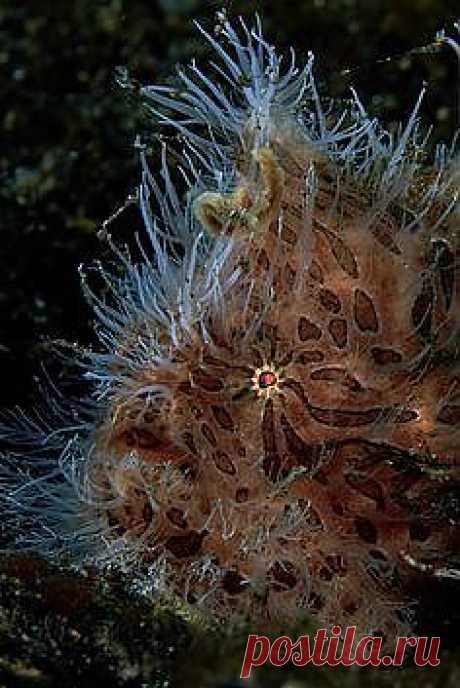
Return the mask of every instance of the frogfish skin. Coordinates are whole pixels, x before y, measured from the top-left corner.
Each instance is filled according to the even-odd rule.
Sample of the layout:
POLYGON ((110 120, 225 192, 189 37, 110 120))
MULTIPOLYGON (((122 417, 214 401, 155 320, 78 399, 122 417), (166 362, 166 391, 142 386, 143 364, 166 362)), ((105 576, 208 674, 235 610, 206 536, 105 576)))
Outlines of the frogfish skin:
POLYGON ((5 415, 1 433, 5 445, 0 476, 4 517, 17 528, 14 547, 36 549, 51 556, 68 552, 77 562, 118 563, 224 619, 242 614, 257 619, 294 621, 306 613, 326 624, 356 625, 361 631, 393 636, 411 629, 414 601, 408 591, 413 576, 458 577, 460 542, 460 340, 459 207, 460 169, 454 146, 439 145, 431 159, 418 119, 424 91, 407 121, 395 134, 367 114, 355 91, 347 109, 326 107, 315 86, 312 56, 298 69, 293 51, 287 65, 264 39, 260 23, 231 25, 224 17, 214 37, 198 27, 216 54, 203 71, 194 62, 178 72, 177 84, 141 88, 162 146, 161 169, 151 169, 146 148, 138 141, 142 166, 139 205, 146 225, 135 258, 107 237, 119 268, 114 274, 100 265, 82 275, 82 285, 95 313, 99 350, 71 352, 85 396, 59 390, 49 381, 44 411, 5 415))

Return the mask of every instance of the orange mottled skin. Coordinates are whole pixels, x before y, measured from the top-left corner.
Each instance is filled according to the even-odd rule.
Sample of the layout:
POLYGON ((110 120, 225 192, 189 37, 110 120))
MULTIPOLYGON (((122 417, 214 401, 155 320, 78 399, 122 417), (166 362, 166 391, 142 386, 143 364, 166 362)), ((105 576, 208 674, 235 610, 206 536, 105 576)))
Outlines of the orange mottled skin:
POLYGON ((170 585, 192 602, 202 600, 223 617, 231 610, 269 619, 294 619, 305 609, 330 623, 352 624, 389 635, 403 631, 409 617, 404 583, 414 571, 408 562, 430 560, 435 567, 460 548, 459 524, 439 515, 459 485, 436 478, 425 467, 448 467, 453 473, 458 465, 460 377, 454 341, 460 313, 460 292, 452 227, 441 225, 437 230, 401 235, 391 209, 370 214, 370 192, 347 185, 337 194, 337 171, 307 148, 279 138, 258 153, 259 174, 249 182, 242 171, 238 187, 232 195, 205 194, 195 203, 197 217, 211 234, 223 233, 236 239, 231 259, 245 268, 238 293, 221 322, 209 322, 212 347, 199 338, 177 349, 167 369, 144 368, 130 388, 121 391, 101 433, 111 469, 118 464, 117 492, 125 497, 109 515, 122 531, 142 536, 145 560, 166 561, 170 585), (152 411, 129 401, 146 381, 164 383, 170 392, 166 402, 152 411), (267 281, 272 284, 272 299, 258 330, 248 339, 243 336, 264 307, 267 281), (306 208, 303 191, 307 174, 315 174, 313 206, 306 208), (131 474, 122 461, 130 450, 142 457, 143 465, 131 474), (441 251, 436 261, 429 249, 436 239, 441 251))

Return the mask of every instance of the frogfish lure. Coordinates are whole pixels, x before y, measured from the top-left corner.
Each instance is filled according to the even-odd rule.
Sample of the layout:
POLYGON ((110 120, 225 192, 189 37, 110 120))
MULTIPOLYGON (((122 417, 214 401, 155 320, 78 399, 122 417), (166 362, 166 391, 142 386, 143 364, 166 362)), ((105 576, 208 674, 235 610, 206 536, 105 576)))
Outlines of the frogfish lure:
POLYGON ((140 142, 142 180, 138 196, 146 234, 138 239, 138 259, 107 237, 119 269, 113 273, 99 264, 82 274, 82 287, 95 313, 99 349, 71 354, 85 395, 60 390, 49 380, 44 408, 28 415, 19 410, 3 417, 0 483, 3 517, 15 533, 14 547, 105 565, 115 562, 222 618, 244 615, 259 619, 296 621, 301 613, 315 616, 324 624, 356 625, 360 630, 394 637, 412 628, 415 602, 410 592, 413 577, 460 577, 460 385, 459 162, 454 145, 438 145, 430 163, 418 116, 423 92, 407 122, 392 134, 367 114, 355 91, 344 110, 325 105, 316 88, 311 54, 302 68, 297 67, 293 50, 287 64, 264 39, 259 19, 251 29, 241 20, 235 27, 224 18, 217 36, 198 27, 216 55, 204 71, 194 62, 179 71, 176 86, 149 85, 141 89, 156 128, 174 135, 162 136, 161 166, 157 174, 140 142))

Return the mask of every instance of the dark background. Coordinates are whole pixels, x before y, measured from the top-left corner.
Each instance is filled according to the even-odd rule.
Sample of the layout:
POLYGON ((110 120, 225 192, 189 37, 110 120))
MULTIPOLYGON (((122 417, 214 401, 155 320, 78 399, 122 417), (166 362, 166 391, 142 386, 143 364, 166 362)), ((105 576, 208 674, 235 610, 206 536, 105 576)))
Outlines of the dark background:
MULTIPOLYGON (((107 247, 96 238, 102 222, 115 212, 139 183, 139 168, 133 145, 136 132, 148 132, 151 125, 133 94, 116 85, 117 67, 128 67, 131 78, 144 84, 167 78, 177 63, 186 63, 193 54, 205 64, 209 50, 191 24, 195 17, 212 31, 216 11, 223 4, 193 0, 77 0, 73 2, 0 0, 0 342, 0 407, 29 402, 39 361, 47 356, 45 340, 55 338, 92 343, 91 315, 80 293, 77 266, 107 256, 107 247)), ((297 0, 271 1, 226 3, 229 17, 241 14, 251 23, 254 11, 260 12, 268 39, 283 49, 294 46, 300 58, 310 49, 316 53, 316 72, 322 92, 345 98, 352 83, 369 109, 391 127, 410 112, 424 80, 430 84, 422 114, 427 125, 434 125, 434 140, 451 137, 456 124, 458 88, 458 66, 454 52, 446 48, 424 52, 416 49, 433 43, 436 31, 443 28, 452 34, 458 0, 297 0)), ((116 239, 129 240, 141 225, 136 209, 131 206, 112 223, 111 231, 116 239)))

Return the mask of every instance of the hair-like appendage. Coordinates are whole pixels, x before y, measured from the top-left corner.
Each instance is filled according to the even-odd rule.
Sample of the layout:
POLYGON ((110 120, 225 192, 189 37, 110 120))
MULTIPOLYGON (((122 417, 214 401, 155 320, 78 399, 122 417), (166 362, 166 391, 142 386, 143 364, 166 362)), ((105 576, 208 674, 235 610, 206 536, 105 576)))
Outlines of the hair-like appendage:
POLYGON ((100 352, 74 353, 80 379, 90 388, 85 401, 51 388, 45 399, 46 413, 7 415, 1 432, 6 446, 1 471, 3 509, 18 547, 36 548, 48 554, 70 552, 77 561, 118 562, 153 576, 156 582, 223 617, 242 613, 265 619, 296 619, 302 613, 314 613, 324 623, 352 625, 390 637, 407 629, 412 611, 406 585, 414 571, 454 575, 459 549, 460 334, 459 209, 460 170, 454 147, 438 146, 433 163, 426 163, 427 138, 421 135, 418 118, 423 92, 405 126, 395 136, 368 115, 355 92, 347 111, 325 110, 314 83, 312 55, 303 68, 296 67, 294 51, 287 66, 263 37, 259 19, 251 30, 242 20, 237 30, 224 20, 218 40, 197 26, 217 55, 204 72, 194 63, 178 73, 180 86, 148 86, 142 90, 156 127, 176 132, 175 150, 163 146, 161 170, 153 174, 141 144, 142 177, 139 198, 147 239, 138 241, 143 260, 136 262, 107 237, 123 273, 114 275, 98 264, 94 268, 105 287, 102 297, 82 272, 82 287, 96 315, 100 352), (182 174, 188 193, 180 196, 172 178, 182 174))

